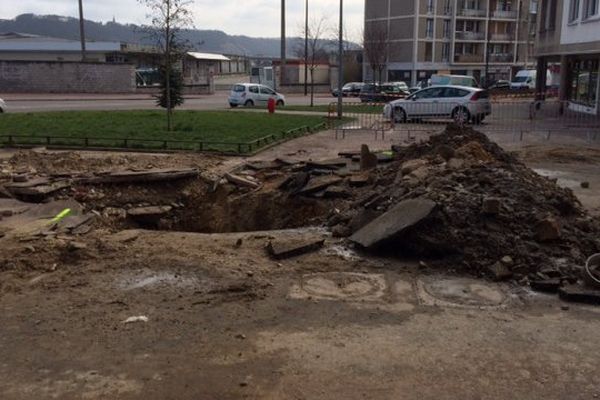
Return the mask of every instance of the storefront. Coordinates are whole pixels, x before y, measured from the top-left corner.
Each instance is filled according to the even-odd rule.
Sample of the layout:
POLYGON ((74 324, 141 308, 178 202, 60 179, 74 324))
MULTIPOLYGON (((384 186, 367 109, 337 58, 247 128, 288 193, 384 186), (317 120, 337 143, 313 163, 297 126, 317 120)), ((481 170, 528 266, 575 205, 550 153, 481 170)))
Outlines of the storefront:
POLYGON ((574 58, 569 61, 568 94, 569 108, 578 111, 594 114, 598 114, 598 100, 600 89, 598 76, 600 71, 600 56, 594 56, 596 57, 574 58))

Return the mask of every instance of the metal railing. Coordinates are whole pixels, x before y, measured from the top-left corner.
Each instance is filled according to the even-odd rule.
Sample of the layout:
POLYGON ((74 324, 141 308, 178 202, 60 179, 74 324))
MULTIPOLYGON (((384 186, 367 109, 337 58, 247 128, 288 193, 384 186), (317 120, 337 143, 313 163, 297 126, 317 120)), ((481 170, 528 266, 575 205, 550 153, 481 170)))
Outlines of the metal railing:
POLYGON ((470 41, 470 40, 474 41, 485 40, 485 33, 483 32, 457 31, 459 32, 456 32, 456 39, 459 40, 465 40, 470 41))
POLYGON ((551 99, 544 101, 536 101, 532 99, 520 99, 506 100, 491 101, 489 110, 484 105, 476 106, 452 101, 446 102, 415 103, 409 102, 394 105, 391 111, 389 105, 384 115, 385 104, 372 103, 355 106, 345 106, 344 115, 348 120, 336 128, 336 138, 344 138, 352 132, 368 132, 382 138, 396 134, 408 134, 409 139, 417 133, 432 133, 442 131, 448 123, 453 122, 462 125, 470 125, 487 134, 501 135, 514 141, 523 141, 526 137, 544 140, 558 138, 569 141, 577 139, 600 145, 600 112, 599 108, 583 107, 570 102, 551 99))
POLYGON ((202 140, 144 139, 129 137, 68 136, 62 135, 42 135, 0 134, 0 147, 20 147, 43 146, 52 148, 112 150, 137 151, 175 151, 212 152, 238 154, 252 154, 264 147, 307 134, 328 128, 329 126, 326 121, 315 126, 303 126, 278 133, 267 135, 251 141, 243 142, 237 142, 202 140))
POLYGON ((518 15, 517 11, 516 11, 515 11, 494 10, 493 12, 492 10, 492 18, 503 19, 517 19, 518 15))
POLYGON ((480 17, 484 18, 488 15, 486 10, 478 9, 468 9, 466 8, 459 11, 459 16, 470 17, 480 17))

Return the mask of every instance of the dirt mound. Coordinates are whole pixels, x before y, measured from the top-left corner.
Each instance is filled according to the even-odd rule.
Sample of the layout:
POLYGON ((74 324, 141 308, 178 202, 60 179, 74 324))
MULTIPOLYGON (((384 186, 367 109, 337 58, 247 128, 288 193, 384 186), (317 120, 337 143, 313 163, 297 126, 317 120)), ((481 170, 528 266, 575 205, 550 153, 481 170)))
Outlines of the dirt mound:
POLYGON ((432 137, 429 141, 397 149, 397 160, 371 174, 373 184, 352 191, 352 200, 328 220, 335 234, 349 236, 364 229, 363 234, 380 235, 382 240, 368 242, 372 250, 413 255, 423 258, 433 259, 432 263, 450 269, 467 271, 478 274, 489 274, 498 279, 510 277, 536 279, 560 277, 574 279, 580 275, 579 266, 583 265, 586 257, 599 251, 598 233, 600 229, 596 221, 585 213, 571 191, 558 187, 554 181, 540 176, 477 131, 450 126, 444 133, 432 137), (397 220, 400 210, 390 211, 400 203, 409 199, 435 202, 436 206, 432 212, 409 226, 395 227, 390 223, 383 232, 377 227, 393 216, 397 220))

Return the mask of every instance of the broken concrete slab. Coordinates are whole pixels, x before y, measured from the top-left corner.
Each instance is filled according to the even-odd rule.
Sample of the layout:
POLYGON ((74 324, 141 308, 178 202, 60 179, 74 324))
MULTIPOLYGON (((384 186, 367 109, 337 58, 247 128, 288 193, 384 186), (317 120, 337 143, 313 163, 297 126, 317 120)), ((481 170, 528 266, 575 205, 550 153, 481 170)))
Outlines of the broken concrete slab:
POLYGON ((226 180, 231 183, 236 185, 250 188, 255 189, 261 186, 260 185, 259 183, 245 178, 240 176, 229 173, 228 172, 225 176, 226 180))
POLYGON ((378 164, 378 160, 377 156, 370 151, 367 145, 363 144, 361 147, 360 162, 360 167, 361 171, 365 171, 376 168, 378 164))
POLYGON ((309 195, 320 191, 325 189, 330 186, 335 185, 339 183, 343 180, 341 177, 333 175, 328 175, 326 176, 321 176, 314 178, 310 179, 304 188, 299 191, 299 194, 304 195, 309 195))
POLYGON ((351 193, 345 188, 341 186, 331 186, 333 187, 329 187, 324 191, 323 196, 325 198, 331 199, 340 198, 347 198, 351 197, 351 193))
POLYGON ((380 245, 389 240, 394 238, 405 230, 417 224, 429 216, 436 206, 436 203, 430 200, 417 198, 406 200, 401 202, 379 217, 359 230, 349 238, 351 241, 360 245, 365 248, 372 248, 380 245))
POLYGON ((347 166, 348 162, 347 158, 336 158, 332 159, 317 161, 308 161, 305 166, 310 169, 316 169, 335 170, 343 168, 347 166))
POLYGON ((325 240, 323 239, 307 239, 305 240, 271 240, 267 246, 268 253, 275 259, 279 260, 294 257, 316 251, 323 247, 325 240))
POLYGON ((6 184, 5 187, 13 196, 19 197, 32 198, 40 200, 45 198, 60 190, 70 187, 69 182, 65 180, 51 181, 50 179, 42 178, 36 178, 26 182, 12 183, 6 184))
POLYGON ((549 293, 553 293, 553 294, 557 293, 562 284, 561 279, 553 278, 555 279, 535 280, 530 283, 532 290, 540 292, 549 293))
POLYGON ((127 215, 132 218, 141 222, 157 222, 161 218, 171 212, 172 208, 171 206, 151 206, 147 207, 143 207, 133 208, 127 211, 127 215))
POLYGON ((368 185, 372 180, 371 175, 367 172, 362 172, 364 173, 355 174, 350 177, 349 182, 350 186, 355 187, 360 187, 368 185))
POLYGON ((558 290, 559 296, 562 300, 573 302, 589 304, 594 305, 600 305, 600 290, 590 289, 582 286, 576 285, 571 285, 562 287, 558 290))
POLYGON ((77 183, 86 184, 109 184, 132 183, 146 182, 169 181, 178 180, 188 178, 194 178, 198 176, 199 172, 197 168, 175 169, 150 169, 139 171, 117 171, 91 177, 80 178, 76 180, 77 183))
POLYGON ((416 170, 422 167, 429 165, 429 161, 422 159, 415 159, 404 162, 401 167, 401 171, 402 175, 407 175, 416 170))

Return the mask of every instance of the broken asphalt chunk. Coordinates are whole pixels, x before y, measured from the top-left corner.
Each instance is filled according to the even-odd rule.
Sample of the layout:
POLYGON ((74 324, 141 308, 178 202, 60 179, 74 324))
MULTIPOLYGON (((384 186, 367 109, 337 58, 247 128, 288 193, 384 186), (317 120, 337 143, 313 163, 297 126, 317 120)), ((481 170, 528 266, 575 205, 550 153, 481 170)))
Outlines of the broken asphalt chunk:
POLYGON ((382 215, 363 227, 350 237, 351 241, 360 245, 365 248, 373 248, 395 237, 407 229, 417 224, 429 216, 436 206, 436 203, 427 199, 410 199, 401 202, 382 215))
POLYGON ((323 247, 325 240, 323 239, 309 239, 307 240, 271 240, 267 246, 267 251, 274 259, 279 260, 294 257, 316 251, 323 247))

